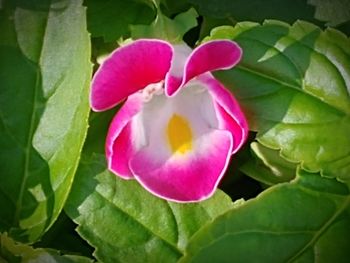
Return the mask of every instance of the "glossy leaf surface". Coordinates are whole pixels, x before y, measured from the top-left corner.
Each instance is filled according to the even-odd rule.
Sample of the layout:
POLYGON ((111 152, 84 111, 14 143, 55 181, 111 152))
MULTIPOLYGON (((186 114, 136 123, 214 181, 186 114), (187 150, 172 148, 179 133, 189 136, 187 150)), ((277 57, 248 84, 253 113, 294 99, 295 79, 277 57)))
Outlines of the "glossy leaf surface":
POLYGON ((346 262, 350 255, 350 216, 349 212, 350 198, 348 187, 334 179, 328 179, 301 171, 297 179, 291 183, 280 184, 266 190, 255 199, 248 201, 217 218, 213 223, 203 228, 192 238, 186 251, 186 255, 178 262, 304 262, 346 262))

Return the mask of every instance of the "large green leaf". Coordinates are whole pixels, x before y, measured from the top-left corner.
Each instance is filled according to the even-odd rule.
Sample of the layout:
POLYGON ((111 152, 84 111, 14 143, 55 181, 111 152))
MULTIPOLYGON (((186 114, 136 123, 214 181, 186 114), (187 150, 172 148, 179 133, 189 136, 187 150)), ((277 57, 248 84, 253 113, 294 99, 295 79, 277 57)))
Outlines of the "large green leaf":
POLYGON ((129 1, 121 0, 84 0, 88 8, 87 10, 88 26, 89 30, 92 34, 93 37, 103 37, 106 42, 116 41, 123 36, 128 35, 129 31, 128 27, 132 24, 150 24, 155 17, 156 12, 151 0, 127 0, 129 1))
POLYGON ((7 262, 15 263, 28 262, 43 262, 58 263, 90 263, 94 260, 85 257, 74 255, 63 255, 58 251, 51 249, 45 249, 39 248, 35 249, 27 245, 20 244, 15 242, 5 234, 0 234, 0 262, 6 263, 7 262))
POLYGON ((53 3, 47 10, 28 9, 17 7, 0 10, 0 31, 8 32, 0 41, 0 164, 0 231, 6 231, 17 240, 24 242, 32 242, 38 239, 52 224, 62 209, 69 192, 78 163, 80 153, 87 129, 87 118, 89 113, 88 94, 89 81, 91 76, 90 45, 86 24, 85 9, 80 1, 71 0, 53 3))
POLYGON ((286 262, 348 262, 350 255, 350 216, 349 212, 350 198, 348 187, 334 179, 330 179, 300 171, 298 178, 291 183, 280 184, 270 188, 254 199, 250 200, 218 217, 212 224, 208 225, 197 232, 190 241, 185 255, 180 262, 286 262))
POLYGON ((165 201, 152 195, 145 190, 134 180, 129 181, 120 179, 106 170, 105 155, 94 154, 81 160, 72 190, 65 208, 66 213, 79 225, 76 231, 96 249, 95 254, 96 258, 104 262, 175 262, 181 256, 189 238, 202 226, 233 206, 229 197, 219 191, 209 200, 195 204, 179 204, 165 201))
POLYGON ((243 49, 243 58, 239 65, 231 70, 219 72, 215 74, 235 95, 240 102, 249 120, 250 128, 258 132, 257 139, 263 145, 273 149, 279 149, 282 156, 293 162, 300 162, 303 168, 311 172, 321 171, 323 175, 334 177, 344 180, 350 180, 350 56, 350 40, 343 34, 331 28, 323 32, 317 27, 305 22, 298 22, 291 26, 281 22, 273 21, 268 21, 261 25, 254 23, 239 23, 235 28, 229 27, 216 28, 207 39, 224 38, 231 38, 238 42, 243 49))

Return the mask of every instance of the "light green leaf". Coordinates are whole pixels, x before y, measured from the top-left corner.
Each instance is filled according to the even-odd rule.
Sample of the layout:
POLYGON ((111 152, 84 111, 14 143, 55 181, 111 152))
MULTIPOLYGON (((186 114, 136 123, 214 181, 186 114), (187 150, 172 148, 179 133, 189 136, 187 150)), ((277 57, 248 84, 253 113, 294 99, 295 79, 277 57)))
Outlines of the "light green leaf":
POLYGON ((345 22, 350 21, 350 1, 348 0, 308 0, 308 3, 316 7, 315 18, 322 21, 326 21, 328 26, 336 26, 345 22))
POLYGON ((80 1, 59 1, 51 5, 49 10, 23 9, 19 7, 1 11, 2 21, 0 29, 8 27, 7 32, 12 32, 10 41, 0 41, 0 160, 0 231, 9 233, 11 237, 23 242, 34 242, 46 231, 55 220, 62 209, 69 192, 87 130, 87 120, 89 112, 88 91, 91 76, 90 43, 86 26, 85 9, 80 1))
POLYGON ((155 9, 151 1, 143 0, 103 0, 105 1, 97 0, 86 0, 85 3, 88 8, 87 10, 88 28, 93 37, 103 37, 106 42, 110 42, 118 40, 121 37, 129 35, 129 26, 132 24, 149 24, 154 20, 156 13, 155 9))
POLYGON ((257 142, 253 142, 250 146, 255 158, 251 158, 245 163, 240 167, 240 170, 249 176, 267 185, 273 185, 278 183, 287 182, 291 180, 295 177, 296 173, 297 165, 293 163, 287 161, 280 156, 279 151, 268 148, 257 142))
POLYGON ((5 234, 0 234, 0 262, 9 262, 13 263, 18 262, 18 263, 23 262, 34 262, 67 263, 90 263, 94 261, 88 258, 76 255, 63 255, 58 251, 51 249, 34 248, 30 246, 17 243, 5 234))
POLYGON ((292 26, 278 21, 267 21, 262 25, 251 23, 239 23, 233 30, 226 27, 217 29, 206 40, 218 38, 223 35, 230 35, 243 49, 243 58, 239 65, 231 70, 219 72, 215 74, 234 94, 244 109, 249 121, 250 128, 258 132, 257 139, 261 144, 272 149, 280 150, 282 156, 293 162, 300 162, 303 168, 312 172, 320 172, 326 176, 336 177, 342 180, 350 180, 350 40, 343 34, 331 28, 323 32, 317 27, 309 23, 299 21, 292 26))
POLYGON ((196 19, 198 16, 197 12, 192 8, 187 11, 183 13, 177 15, 173 20, 167 17, 158 10, 158 14, 155 20, 149 26, 145 25, 139 25, 131 26, 131 36, 133 39, 146 38, 154 38, 163 39, 173 43, 181 42, 183 37, 186 32, 197 25, 197 21, 196 19))
POLYGON ((96 248, 95 257, 103 262, 176 262, 178 258, 182 256, 183 251, 187 244, 189 238, 202 226, 233 206, 229 197, 219 190, 211 199, 195 204, 179 204, 165 201, 152 195, 145 190, 134 180, 123 180, 106 170, 105 155, 94 154, 90 157, 86 157, 81 161, 73 187, 65 208, 66 213, 80 226, 76 229, 80 235, 96 248))
POLYGON ((185 256, 178 262, 257 262, 261 263, 272 262, 347 262, 350 256, 350 216, 347 210, 350 204, 350 196, 347 187, 333 179, 324 178, 318 175, 308 173, 303 171, 299 171, 299 177, 291 183, 280 184, 272 187, 265 191, 256 198, 246 202, 240 206, 230 210, 196 233, 190 241, 185 256))

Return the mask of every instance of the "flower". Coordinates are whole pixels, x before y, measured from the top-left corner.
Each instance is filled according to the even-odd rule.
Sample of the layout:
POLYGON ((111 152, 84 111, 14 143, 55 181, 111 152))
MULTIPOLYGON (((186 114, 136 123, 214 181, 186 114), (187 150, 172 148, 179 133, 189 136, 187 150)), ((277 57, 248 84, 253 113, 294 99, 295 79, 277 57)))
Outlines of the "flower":
POLYGON ((100 67, 93 78, 90 99, 91 106, 94 111, 103 111, 113 107, 125 99, 127 99, 111 123, 106 140, 106 154, 109 170, 125 179, 136 179, 142 186, 155 195, 170 201, 183 202, 196 202, 210 197, 215 191, 228 165, 231 156, 243 145, 248 133, 247 122, 237 102, 228 90, 213 77, 210 71, 231 68, 239 62, 242 52, 240 48, 235 42, 227 40, 216 40, 205 43, 193 50, 184 44, 180 45, 172 45, 164 41, 153 39, 141 39, 115 50, 100 67))

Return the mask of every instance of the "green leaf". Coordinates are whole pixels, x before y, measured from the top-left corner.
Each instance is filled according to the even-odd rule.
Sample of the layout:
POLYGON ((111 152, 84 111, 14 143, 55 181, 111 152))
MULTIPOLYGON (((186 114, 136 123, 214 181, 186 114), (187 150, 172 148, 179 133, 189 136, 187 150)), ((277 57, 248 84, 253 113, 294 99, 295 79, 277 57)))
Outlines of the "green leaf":
POLYGON ((146 38, 154 38, 163 39, 173 43, 181 42, 184 35, 189 30, 197 25, 197 21, 196 19, 198 16, 197 12, 192 8, 187 11, 183 13, 177 15, 173 20, 169 18, 162 14, 160 10, 158 10, 158 14, 155 20, 149 26, 145 25, 139 25, 131 26, 131 36, 133 39, 146 38))
POLYGON ((132 24, 149 24, 154 20, 156 13, 155 9, 151 1, 131 0, 126 1, 124 0, 85 0, 85 4, 88 8, 87 10, 88 28, 92 35, 92 37, 103 37, 106 42, 110 42, 118 40, 120 37, 129 35, 129 26, 132 24))
POLYGON ((292 23, 299 19, 306 20, 313 22, 317 22, 314 18, 314 7, 307 4, 307 0, 267 0, 263 1, 259 0, 250 0, 249 3, 244 0, 189 0, 189 2, 193 4, 201 15, 220 19, 225 18, 229 18, 234 23, 237 21, 252 21, 261 22, 265 19, 276 19, 292 23))
POLYGON ((263 145, 272 149, 280 150, 282 156, 293 162, 300 162, 303 168, 311 172, 320 172, 326 176, 336 177, 342 180, 350 180, 350 41, 344 34, 330 28, 323 32, 317 27, 307 22, 298 22, 291 26, 277 21, 267 21, 262 25, 251 23, 240 23, 234 28, 228 27, 218 28, 205 40, 220 38, 224 36, 235 40, 243 49, 243 58, 239 65, 231 70, 223 71, 213 74, 219 79, 233 92, 245 111, 251 130, 258 131, 257 140, 263 145))
POLYGON ((34 242, 48 229, 58 216, 67 198, 78 163, 87 128, 87 120, 89 112, 88 91, 91 76, 90 43, 86 26, 85 9, 80 1, 71 0, 52 4, 49 10, 24 9, 20 8, 1 10, 2 21, 0 29, 6 28, 12 38, 0 42, 0 161, 1 182, 0 187, 0 232, 8 232, 10 236, 21 242, 34 242))
POLYGON ((333 27, 346 22, 350 20, 350 1, 348 0, 308 0, 309 5, 313 5, 316 7, 315 18, 322 21, 326 21, 327 22, 326 26, 333 26, 333 27))
POLYGON ((105 162, 105 155, 94 154, 81 160, 73 187, 65 208, 66 213, 80 226, 76 229, 80 235, 96 248, 95 257, 103 262, 175 262, 181 256, 189 238, 202 226, 233 206, 229 197, 219 191, 210 199, 200 203, 192 204, 179 204, 165 201, 152 195, 145 190, 134 180, 124 180, 107 171, 105 162))
POLYGON ((273 185, 278 183, 287 182, 291 180, 295 177, 296 173, 297 165, 293 163, 287 161, 280 156, 279 151, 268 148, 257 142, 254 142, 250 145, 255 157, 251 158, 245 163, 240 167, 240 170, 252 178, 261 182, 268 185, 273 185))
POLYGON ((318 175, 308 173, 303 171, 299 171, 299 177, 291 183, 280 184, 272 187, 265 191, 256 198, 248 201, 237 207, 230 210, 197 232, 190 241, 186 251, 186 255, 178 262, 278 262, 347 262, 350 255, 350 216, 349 212, 350 198, 348 187, 334 179, 324 178, 318 175))
POLYGON ((85 257, 74 255, 63 255, 58 251, 51 249, 43 249, 41 248, 35 249, 30 246, 17 243, 5 234, 0 234, 0 262, 9 262, 13 263, 18 262, 33 262, 72 263, 90 263, 94 260, 85 257))

